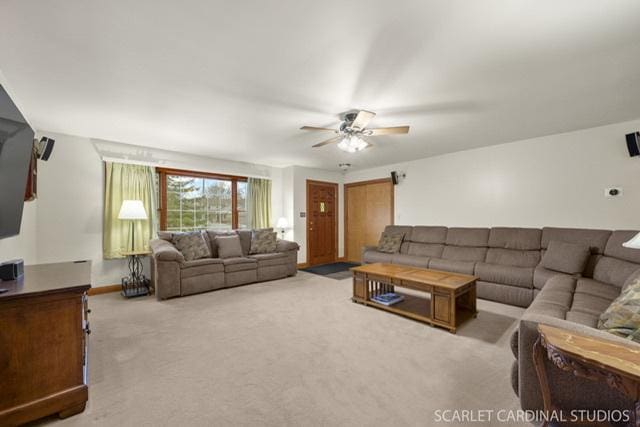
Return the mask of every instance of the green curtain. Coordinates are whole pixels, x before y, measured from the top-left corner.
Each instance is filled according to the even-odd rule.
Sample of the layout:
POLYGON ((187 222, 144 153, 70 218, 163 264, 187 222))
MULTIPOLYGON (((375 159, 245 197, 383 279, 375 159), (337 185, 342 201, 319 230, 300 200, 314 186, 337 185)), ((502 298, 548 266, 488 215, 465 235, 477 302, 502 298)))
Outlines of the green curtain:
POLYGON ((133 245, 133 251, 149 251, 149 240, 155 236, 156 226, 156 208, 155 171, 152 167, 137 165, 106 162, 105 169, 104 213, 103 224, 103 255, 105 259, 123 258, 122 251, 132 251, 132 237, 136 236, 133 245), (141 200, 149 219, 132 221, 117 219, 123 200, 141 200), (132 231, 135 226, 135 233, 132 231))
POLYGON ((247 206, 249 218, 249 226, 254 229, 271 227, 271 195, 272 183, 270 179, 248 178, 247 193, 247 206))

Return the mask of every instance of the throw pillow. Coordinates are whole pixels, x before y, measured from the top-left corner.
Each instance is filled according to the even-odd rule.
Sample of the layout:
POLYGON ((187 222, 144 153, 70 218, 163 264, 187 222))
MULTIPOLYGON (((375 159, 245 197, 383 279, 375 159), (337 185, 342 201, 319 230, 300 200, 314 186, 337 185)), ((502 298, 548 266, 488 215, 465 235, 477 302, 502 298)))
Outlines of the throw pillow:
POLYGON ((628 285, 623 291, 600 316, 597 328, 606 330, 611 333, 628 338, 628 339, 640 342, 640 279, 637 279, 628 285))
POLYGON ((186 261, 189 261, 198 259, 211 257, 211 253, 210 248, 201 231, 192 231, 194 232, 174 233, 172 237, 172 241, 174 245, 183 255, 186 261))
POLYGON ((377 250, 380 252, 389 253, 395 253, 399 252, 404 236, 404 234, 400 233, 391 233, 383 232, 381 236, 379 241, 377 250))
POLYGON ((218 254, 218 250, 216 241, 216 237, 221 236, 233 236, 237 234, 235 231, 223 230, 207 230, 206 232, 209 242, 212 254, 212 258, 220 258, 218 254))
POLYGON ((542 266, 548 269, 568 274, 578 274, 583 272, 586 266, 590 256, 590 248, 586 245, 557 241, 550 241, 546 252, 543 257, 541 262, 542 266))
POLYGON ((216 236, 215 240, 217 247, 218 253, 218 257, 223 259, 227 258, 242 257, 243 255, 239 235, 233 235, 231 236, 216 236))
POLYGON ((276 248, 277 238, 277 233, 272 231, 272 229, 261 229, 257 230, 253 230, 251 238, 251 245, 249 253, 252 254, 258 254, 271 253, 275 252, 276 248))

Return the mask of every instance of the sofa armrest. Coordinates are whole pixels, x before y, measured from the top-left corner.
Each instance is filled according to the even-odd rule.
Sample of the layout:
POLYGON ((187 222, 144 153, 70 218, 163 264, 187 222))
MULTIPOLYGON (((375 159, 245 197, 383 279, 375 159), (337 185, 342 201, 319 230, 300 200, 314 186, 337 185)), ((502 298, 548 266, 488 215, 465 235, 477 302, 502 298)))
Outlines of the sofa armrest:
POLYGON ((299 250, 299 246, 296 242, 279 239, 277 239, 276 250, 276 252, 280 252, 295 251, 299 250))
POLYGON ((365 253, 371 250, 377 250, 377 246, 367 245, 368 246, 363 246, 361 252, 361 260, 364 260, 364 257, 365 253))
POLYGON ((182 264, 185 260, 183 255, 172 243, 162 239, 152 239, 149 243, 153 256, 156 260, 161 261, 174 261, 182 264))

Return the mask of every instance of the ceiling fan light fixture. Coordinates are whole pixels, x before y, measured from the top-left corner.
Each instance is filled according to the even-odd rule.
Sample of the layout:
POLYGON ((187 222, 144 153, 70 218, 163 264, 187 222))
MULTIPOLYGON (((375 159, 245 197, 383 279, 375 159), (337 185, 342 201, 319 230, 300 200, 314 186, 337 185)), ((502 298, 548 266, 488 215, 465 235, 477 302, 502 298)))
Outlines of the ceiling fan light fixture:
POLYGON ((355 135, 347 135, 338 142, 337 146, 342 150, 350 153, 354 153, 362 150, 368 147, 369 145, 367 142, 355 135))

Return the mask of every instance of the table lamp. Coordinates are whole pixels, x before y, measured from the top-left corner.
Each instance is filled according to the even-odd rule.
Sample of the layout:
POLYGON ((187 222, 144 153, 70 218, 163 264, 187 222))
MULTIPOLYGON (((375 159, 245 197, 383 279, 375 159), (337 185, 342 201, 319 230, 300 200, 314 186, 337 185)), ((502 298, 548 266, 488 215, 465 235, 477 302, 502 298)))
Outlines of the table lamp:
POLYGON ((282 238, 284 241, 285 234, 285 230, 288 226, 288 222, 286 218, 285 217, 281 217, 277 220, 276 227, 277 228, 279 228, 282 234, 282 238))
POLYGON ((633 237, 633 238, 626 242, 622 244, 623 247, 633 249, 640 249, 640 232, 633 237))
POLYGON ((147 220, 148 217, 143 204, 142 200, 124 200, 122 204, 121 208, 119 212, 118 219, 123 220, 131 221, 132 233, 132 237, 131 252, 135 251, 135 221, 140 220, 147 220))

